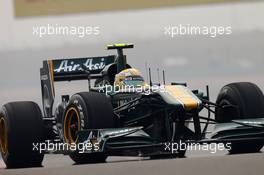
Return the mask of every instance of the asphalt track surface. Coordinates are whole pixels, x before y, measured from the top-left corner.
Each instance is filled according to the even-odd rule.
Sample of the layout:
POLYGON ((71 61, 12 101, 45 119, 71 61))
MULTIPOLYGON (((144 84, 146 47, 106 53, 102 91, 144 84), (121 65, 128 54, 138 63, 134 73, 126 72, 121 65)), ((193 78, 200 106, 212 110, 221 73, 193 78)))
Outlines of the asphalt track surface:
POLYGON ((91 175, 95 174, 102 175, 129 175, 142 174, 146 175, 150 174, 153 175, 168 174, 187 175, 187 174, 204 175, 263 175, 264 169, 264 155, 263 151, 259 153, 249 154, 229 155, 224 151, 218 152, 214 154, 204 151, 195 151, 187 152, 186 158, 178 159, 168 159, 150 160, 146 158, 128 157, 109 157, 106 163, 96 164, 75 165, 68 156, 60 155, 46 155, 43 163, 43 167, 37 168, 17 169, 9 170, 5 169, 3 162, 0 159, 0 175, 73 175, 91 175))

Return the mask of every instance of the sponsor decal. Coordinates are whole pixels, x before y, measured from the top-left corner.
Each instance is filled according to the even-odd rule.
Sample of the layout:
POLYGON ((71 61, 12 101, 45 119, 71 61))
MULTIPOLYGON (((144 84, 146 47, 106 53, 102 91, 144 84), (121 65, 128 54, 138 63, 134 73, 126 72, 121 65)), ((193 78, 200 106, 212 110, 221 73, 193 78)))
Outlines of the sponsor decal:
POLYGON ((68 72, 79 71, 83 71, 83 67, 84 65, 87 69, 88 70, 102 70, 105 66, 104 58, 103 57, 99 63, 96 63, 92 60, 94 59, 87 59, 85 63, 83 65, 76 63, 72 60, 73 61, 65 60, 61 61, 61 62, 58 68, 53 70, 55 71, 54 72, 60 73, 61 72, 68 72))
POLYGON ((90 71, 90 73, 100 73, 104 68, 107 65, 114 62, 115 58, 114 56, 107 56, 103 57, 97 57, 81 58, 65 59, 53 60, 53 67, 54 73, 55 75, 62 74, 70 74, 83 72, 85 70, 90 71))

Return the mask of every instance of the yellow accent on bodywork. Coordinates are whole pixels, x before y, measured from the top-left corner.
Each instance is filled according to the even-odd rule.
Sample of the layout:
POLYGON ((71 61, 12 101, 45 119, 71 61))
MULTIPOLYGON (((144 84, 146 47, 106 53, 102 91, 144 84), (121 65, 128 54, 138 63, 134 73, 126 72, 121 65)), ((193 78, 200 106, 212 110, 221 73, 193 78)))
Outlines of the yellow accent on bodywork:
POLYGON ((52 91, 54 97, 55 95, 54 80, 54 69, 53 62, 51 59, 49 60, 48 61, 49 70, 51 79, 52 91))
POLYGON ((199 102, 195 96, 194 98, 194 95, 188 92, 185 87, 181 86, 176 86, 168 85, 170 86, 165 86, 165 90, 174 98, 184 105, 184 106, 186 110, 190 110, 197 109, 199 104, 199 102))
POLYGON ((123 43, 118 43, 116 44, 110 44, 106 46, 106 49, 108 49, 112 47, 119 47, 132 46, 135 44, 131 43, 125 43, 127 44, 123 43))

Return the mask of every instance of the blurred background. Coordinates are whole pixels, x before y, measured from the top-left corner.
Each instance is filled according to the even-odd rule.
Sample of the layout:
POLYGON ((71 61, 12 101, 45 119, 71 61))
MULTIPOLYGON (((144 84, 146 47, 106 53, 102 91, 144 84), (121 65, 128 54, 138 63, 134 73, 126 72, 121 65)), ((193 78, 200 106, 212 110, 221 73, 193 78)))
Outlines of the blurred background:
MULTIPOLYGON (((186 82, 193 89, 205 90, 206 85, 210 86, 212 101, 216 98, 218 92, 223 85, 236 81, 250 81, 256 83, 264 90, 264 10, 264 1, 238 1, 202 0, 198 1, 190 0, 186 1, 180 0, 158 0, 154 1, 146 0, 141 1, 115 0, 99 0, 94 2, 90 0, 78 0, 74 1, 62 0, 0 0, 0 106, 9 101, 20 100, 32 100, 41 104, 41 97, 39 71, 43 60, 48 59, 94 56, 101 56, 116 53, 105 49, 105 45, 113 43, 134 43, 136 48, 125 51, 128 56, 128 62, 140 70, 146 77, 145 64, 151 67, 154 81, 158 81, 157 69, 166 71, 166 82, 186 82), (180 24, 196 26, 229 26, 233 29, 231 35, 221 35, 213 38, 205 35, 185 35, 170 37, 164 34, 164 28, 168 26, 176 26, 180 24), (97 26, 100 30, 99 35, 90 35, 83 37, 73 36, 51 35, 40 37, 33 34, 33 27, 49 25, 64 26, 97 26)), ((62 83, 56 83, 56 95, 69 94, 87 89, 87 82, 62 83)))

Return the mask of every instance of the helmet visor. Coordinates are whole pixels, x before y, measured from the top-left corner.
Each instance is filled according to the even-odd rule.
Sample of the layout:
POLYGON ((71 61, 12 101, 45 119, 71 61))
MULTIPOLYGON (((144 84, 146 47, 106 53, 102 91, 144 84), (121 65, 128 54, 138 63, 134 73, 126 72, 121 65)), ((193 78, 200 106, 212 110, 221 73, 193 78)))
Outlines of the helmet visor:
POLYGON ((144 79, 140 76, 130 76, 126 77, 123 81, 123 84, 125 85, 132 86, 136 86, 134 87, 139 86, 143 86, 144 84, 144 79))

